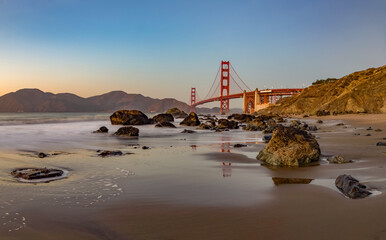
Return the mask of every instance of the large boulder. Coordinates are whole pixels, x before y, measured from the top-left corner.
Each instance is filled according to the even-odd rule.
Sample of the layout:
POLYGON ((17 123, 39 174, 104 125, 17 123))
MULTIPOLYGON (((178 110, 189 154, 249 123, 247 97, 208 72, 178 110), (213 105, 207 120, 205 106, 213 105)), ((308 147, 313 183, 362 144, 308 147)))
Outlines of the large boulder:
POLYGON ((262 151, 259 152, 257 158, 271 165, 278 166, 301 166, 319 160, 320 153, 320 149, 319 145, 314 136, 310 134, 303 130, 298 129, 293 127, 286 127, 279 125, 273 134, 271 139, 262 151))
POLYGON ((196 113, 192 112, 180 123, 180 125, 189 126, 199 126, 200 124, 199 118, 198 117, 196 113))
POLYGON ((152 122, 145 114, 140 111, 136 110, 120 110, 115 112, 110 116, 110 120, 112 125, 136 125, 151 124, 152 122))
POLYGON ((118 129, 114 134, 114 135, 123 136, 139 136, 139 129, 134 127, 122 127, 118 129))
POLYGON ((159 114, 155 116, 154 115, 153 120, 158 123, 165 122, 173 122, 174 120, 174 118, 172 114, 159 114))
POLYGON ((171 108, 173 109, 168 109, 166 112, 166 114, 170 114, 174 116, 172 117, 179 118, 184 118, 188 117, 188 114, 183 111, 178 109, 179 108, 171 108))
POLYGON ((372 192, 367 191, 365 186, 359 183, 359 181, 350 175, 343 174, 343 175, 338 176, 335 181, 335 184, 338 189, 346 196, 353 199, 362 198, 369 196, 372 192))

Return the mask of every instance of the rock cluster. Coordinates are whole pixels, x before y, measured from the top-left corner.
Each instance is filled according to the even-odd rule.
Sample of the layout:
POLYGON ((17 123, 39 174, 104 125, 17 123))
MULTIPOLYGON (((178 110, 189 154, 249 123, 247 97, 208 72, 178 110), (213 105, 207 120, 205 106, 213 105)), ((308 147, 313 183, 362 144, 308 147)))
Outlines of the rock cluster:
POLYGON ((353 161, 346 158, 345 157, 340 155, 336 155, 336 156, 329 157, 327 160, 331 163, 337 164, 350 163, 353 161))

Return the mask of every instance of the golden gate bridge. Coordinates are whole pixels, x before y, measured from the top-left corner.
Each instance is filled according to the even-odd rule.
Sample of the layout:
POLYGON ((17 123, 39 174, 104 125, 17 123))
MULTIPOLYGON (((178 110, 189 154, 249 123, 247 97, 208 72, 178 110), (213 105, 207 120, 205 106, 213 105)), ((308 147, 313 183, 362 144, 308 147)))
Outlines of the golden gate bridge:
POLYGON ((299 94, 304 88, 289 88, 275 89, 251 90, 239 76, 229 61, 221 61, 221 65, 219 67, 215 78, 210 89, 202 101, 198 96, 195 87, 191 88, 191 112, 196 112, 196 106, 211 102, 220 101, 220 114, 229 114, 229 106, 230 99, 243 98, 243 113, 253 113, 270 105, 275 104, 278 99, 284 97, 299 94), (234 83, 231 88, 230 82, 234 83), (219 90, 221 94, 217 94, 219 90))

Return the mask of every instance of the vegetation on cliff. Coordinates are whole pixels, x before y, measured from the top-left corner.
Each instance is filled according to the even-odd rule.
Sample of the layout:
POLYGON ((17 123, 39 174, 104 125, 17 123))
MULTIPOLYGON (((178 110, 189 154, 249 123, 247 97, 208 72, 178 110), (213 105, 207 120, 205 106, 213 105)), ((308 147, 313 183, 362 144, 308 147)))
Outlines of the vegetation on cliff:
POLYGON ((319 81, 306 89, 300 94, 280 100, 276 105, 260 111, 260 113, 298 114, 321 115, 341 114, 352 113, 386 113, 386 65, 378 68, 372 68, 362 71, 355 72, 336 80, 330 79, 323 81, 319 81))

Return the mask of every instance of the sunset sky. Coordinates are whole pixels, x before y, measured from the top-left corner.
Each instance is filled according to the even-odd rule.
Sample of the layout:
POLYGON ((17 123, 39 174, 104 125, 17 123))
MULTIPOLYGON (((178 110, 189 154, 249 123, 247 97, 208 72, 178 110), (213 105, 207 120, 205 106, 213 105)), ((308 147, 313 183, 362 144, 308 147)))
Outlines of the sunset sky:
POLYGON ((191 87, 196 87, 200 97, 205 96, 211 85, 221 60, 229 60, 250 88, 279 87, 299 87, 310 84, 317 79, 332 77, 341 77, 352 72, 386 64, 386 0, 326 0, 314 1, 306 0, 226 1, 205 0, 185 1, 149 1, 49 0, 0 0, 0 95, 23 88, 36 88, 54 93, 71 92, 84 97, 119 90, 159 98, 171 97, 188 103, 191 87))

